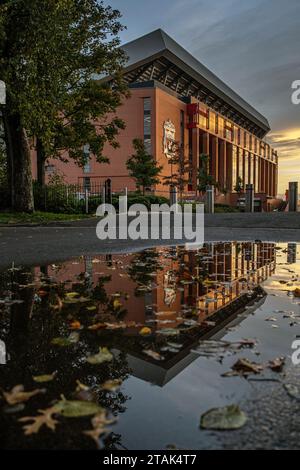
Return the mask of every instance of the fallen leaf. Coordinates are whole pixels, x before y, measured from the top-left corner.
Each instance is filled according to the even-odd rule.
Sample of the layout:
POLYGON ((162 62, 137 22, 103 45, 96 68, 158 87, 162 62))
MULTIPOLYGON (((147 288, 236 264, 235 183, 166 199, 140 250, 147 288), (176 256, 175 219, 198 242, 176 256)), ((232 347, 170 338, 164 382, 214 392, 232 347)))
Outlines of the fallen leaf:
POLYGON ((86 359, 87 362, 94 365, 101 364, 105 362, 109 362, 113 360, 113 356, 110 352, 106 347, 102 348, 100 346, 99 351, 100 352, 95 355, 88 356, 86 359))
POLYGON ((97 414, 102 412, 103 408, 98 405, 97 403, 89 401, 73 400, 60 400, 55 406, 58 413, 65 417, 69 418, 73 418, 89 416, 97 414))
POLYGON ((122 304, 119 299, 115 299, 113 302, 113 306, 114 310, 116 310, 122 307, 122 304))
POLYGON ((52 381, 55 377, 56 376, 56 372, 52 373, 54 374, 48 374, 36 376, 33 376, 33 380, 38 383, 43 383, 52 381))
POLYGON ((99 323, 92 325, 88 327, 89 330, 96 331, 96 330, 108 328, 106 327, 108 326, 104 323, 99 323))
POLYGON ((73 330, 79 330, 81 327, 81 323, 78 321, 73 321, 72 323, 71 321, 70 328, 73 330))
POLYGON ((94 429, 85 431, 82 433, 93 439, 96 444, 98 448, 100 447, 99 442, 100 437, 108 432, 108 429, 104 426, 111 424, 113 424, 116 420, 115 418, 109 419, 107 418, 107 414, 106 410, 103 410, 95 416, 93 418, 91 422, 93 428, 94 429))
POLYGON ((242 358, 237 361, 232 367, 232 372, 227 372, 221 376, 228 377, 240 375, 247 376, 251 374, 258 374, 263 371, 263 366, 260 364, 254 363, 248 360, 249 359, 244 359, 242 358))
POLYGON ((30 392, 24 392, 24 386, 22 385, 17 385, 9 392, 2 392, 4 397, 6 401, 9 405, 14 405, 20 403, 22 403, 27 401, 34 396, 40 394, 45 393, 45 389, 36 389, 30 392))
POLYGON ((97 310, 97 307, 95 306, 90 306, 85 308, 89 311, 93 311, 97 310))
POLYGON ((297 298, 300 298, 300 288, 297 288, 294 292, 294 296, 297 298))
POLYGON ((114 392, 118 390, 120 387, 122 383, 122 380, 120 379, 116 379, 114 380, 109 380, 105 382, 101 385, 101 389, 106 391, 110 391, 114 392))
POLYGON ((38 410, 40 415, 33 417, 24 417, 19 419, 18 421, 24 423, 32 421, 32 423, 27 425, 23 426, 24 433, 26 436, 38 433, 40 429, 44 425, 53 431, 54 431, 57 423, 59 422, 52 418, 52 414, 57 414, 57 410, 56 405, 52 407, 44 410, 38 410))
POLYGON ((283 369, 285 362, 285 358, 283 357, 279 357, 269 362, 268 367, 275 372, 281 372, 283 369))
POLYGON ((164 360, 164 357, 162 355, 155 351, 151 350, 143 350, 144 354, 145 354, 150 357, 158 361, 160 361, 164 360))
POLYGON ((152 332, 152 331, 149 327, 145 327, 141 329, 139 333, 142 336, 147 336, 151 334, 152 332))
POLYGON ((72 299, 80 297, 80 294, 76 292, 68 292, 70 293, 66 293, 65 297, 68 299, 72 299))
POLYGON ((72 332, 67 338, 61 337, 53 338, 51 342, 51 344, 62 347, 66 347, 76 343, 79 341, 79 334, 76 332, 72 332))
POLYGON ((240 410, 239 406, 235 405, 231 405, 223 408, 218 408, 212 409, 207 412, 201 416, 200 426, 202 429, 215 430, 232 430, 239 429, 245 425, 247 421, 247 417, 245 413, 240 410))

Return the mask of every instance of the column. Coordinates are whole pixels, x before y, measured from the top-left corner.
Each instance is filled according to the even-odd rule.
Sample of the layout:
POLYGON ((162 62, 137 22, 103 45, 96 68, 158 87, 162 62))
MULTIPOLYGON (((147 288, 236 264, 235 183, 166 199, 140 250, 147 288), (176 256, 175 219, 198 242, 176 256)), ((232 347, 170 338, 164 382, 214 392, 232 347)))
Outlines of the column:
POLYGON ((223 140, 219 140, 219 181, 221 185, 221 187, 225 187, 226 185, 226 142, 223 140))
POLYGON ((211 160, 212 168, 212 175, 217 182, 219 181, 219 152, 218 137, 216 137, 212 136, 212 155, 210 156, 211 160))
POLYGON ((209 133, 206 133, 206 132, 202 134, 203 142, 203 153, 209 155, 210 151, 209 142, 209 137, 210 137, 209 133))
POLYGON ((197 175, 199 167, 199 146, 200 148, 199 129, 197 128, 193 128, 192 131, 192 155, 193 175, 192 179, 193 189, 195 191, 197 191, 197 175))
POLYGON ((226 149, 226 187, 228 191, 232 192, 232 156, 233 148, 232 144, 228 144, 227 142, 226 149))
POLYGON ((260 179, 260 183, 261 193, 265 193, 265 160, 262 158, 260 158, 261 164, 260 163, 261 170, 260 179))

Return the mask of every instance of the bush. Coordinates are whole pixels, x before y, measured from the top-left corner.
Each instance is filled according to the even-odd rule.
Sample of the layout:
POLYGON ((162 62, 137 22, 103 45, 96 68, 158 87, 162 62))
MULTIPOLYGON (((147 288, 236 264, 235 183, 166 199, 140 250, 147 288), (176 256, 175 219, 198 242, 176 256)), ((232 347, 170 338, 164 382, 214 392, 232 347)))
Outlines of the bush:
MULTIPOLYGON (((159 196, 153 195, 143 195, 139 193, 129 193, 128 196, 128 206, 130 206, 136 204, 142 204, 146 206, 148 210, 151 208, 151 205, 156 204, 162 205, 163 204, 169 204, 169 200, 167 198, 159 196)), ((116 209, 118 208, 119 196, 122 196, 122 194, 118 195, 114 195, 113 198, 113 204, 116 209)))

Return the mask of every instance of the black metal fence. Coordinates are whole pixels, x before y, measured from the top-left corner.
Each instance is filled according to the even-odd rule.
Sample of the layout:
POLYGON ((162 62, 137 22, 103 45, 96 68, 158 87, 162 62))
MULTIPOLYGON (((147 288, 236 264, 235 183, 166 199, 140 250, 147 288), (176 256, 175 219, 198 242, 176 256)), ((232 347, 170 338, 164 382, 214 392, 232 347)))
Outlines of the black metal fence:
POLYGON ((91 183, 88 187, 80 184, 62 185, 49 185, 41 186, 34 182, 33 188, 35 207, 36 210, 60 213, 90 213, 95 212, 97 208, 102 202, 103 197, 104 185, 97 183, 91 183))

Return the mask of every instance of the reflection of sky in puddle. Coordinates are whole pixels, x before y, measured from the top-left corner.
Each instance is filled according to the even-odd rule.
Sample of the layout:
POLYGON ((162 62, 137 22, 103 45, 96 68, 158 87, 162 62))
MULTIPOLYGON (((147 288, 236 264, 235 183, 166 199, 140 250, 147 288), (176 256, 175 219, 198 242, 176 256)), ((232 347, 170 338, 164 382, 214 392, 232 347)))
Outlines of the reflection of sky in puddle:
MULTIPOLYGON (((26 407, 28 415, 36 414, 37 408, 46 408, 49 402, 63 394, 69 398, 76 385, 76 379, 96 389, 104 380, 121 377, 124 381, 120 393, 108 397, 98 393, 99 403, 118 414, 118 423, 111 428, 113 432, 121 435, 121 444, 128 448, 163 448, 169 444, 176 444, 180 447, 197 448, 214 445, 208 434, 198 429, 200 415, 209 408, 234 403, 251 394, 254 384, 239 377, 224 378, 220 375, 229 370, 238 357, 246 357, 255 362, 263 362, 279 356, 291 356, 291 343, 299 332, 299 306, 298 299, 288 295, 287 290, 294 291, 299 285, 300 268, 296 245, 252 244, 227 243, 223 244, 207 244, 199 251, 187 252, 179 248, 150 250, 139 254, 82 258, 64 264, 4 272, 0 278, 0 337, 7 345, 8 363, 0 369, 1 383, 7 390, 19 383, 24 383, 28 389, 33 389, 32 376, 58 371, 57 379, 49 385, 48 401, 40 399, 37 407, 33 399, 26 407), (221 363, 215 358, 200 357, 196 352, 200 339, 217 339, 239 341, 245 338, 257 339, 258 345, 253 349, 245 349, 233 356, 225 357, 221 363), (103 364, 91 367, 85 363, 85 356, 98 352, 99 346, 107 346, 118 360, 110 364, 103 364), (80 334, 79 342, 64 348, 51 344, 52 338, 68 338, 72 331, 80 334), (148 335, 141 335, 142 328, 147 328, 148 335), (268 296, 259 288, 262 284, 268 296)), ((78 445, 75 430, 79 436, 83 427, 74 423, 64 431, 71 433, 69 447, 88 447, 88 443, 82 437, 78 445)), ((7 437, 9 447, 16 437, 25 443, 20 425, 10 418, 6 421, 12 429, 12 438, 7 437)), ((49 432, 44 430, 31 442, 32 448, 41 446, 49 432)), ((54 437, 62 439, 58 431, 53 438, 53 447, 59 447, 54 437)), ((272 377, 273 372, 265 371, 262 376, 272 377)), ((112 445, 108 438, 106 445, 112 445)))

